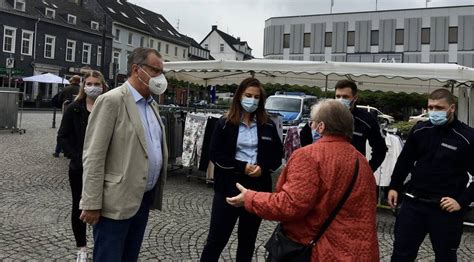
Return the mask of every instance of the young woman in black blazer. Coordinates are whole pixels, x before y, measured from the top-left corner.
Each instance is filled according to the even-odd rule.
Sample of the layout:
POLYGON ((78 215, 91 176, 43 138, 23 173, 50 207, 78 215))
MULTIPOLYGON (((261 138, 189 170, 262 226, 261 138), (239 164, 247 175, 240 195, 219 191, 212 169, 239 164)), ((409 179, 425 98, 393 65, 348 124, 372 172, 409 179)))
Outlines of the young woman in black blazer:
POLYGON ((79 202, 81 197, 82 185, 82 174, 83 170, 82 161, 82 154, 85 135, 89 115, 93 107, 95 100, 98 96, 106 91, 107 86, 103 76, 99 71, 89 71, 85 76, 76 99, 67 107, 63 115, 60 128, 58 132, 58 141, 61 145, 65 154, 71 157, 69 168, 69 179, 72 196, 72 205, 71 222, 74 235, 78 249, 76 261, 87 261, 86 234, 86 224, 79 219, 81 212, 79 209, 79 202))
POLYGON ((235 183, 241 183, 244 187, 259 191, 270 192, 272 187, 271 173, 281 165, 283 149, 275 124, 269 118, 264 108, 266 97, 261 84, 256 78, 248 78, 243 80, 235 93, 230 110, 225 116, 219 120, 214 130, 210 146, 210 159, 215 164, 214 179, 214 194, 209 233, 204 249, 201 256, 201 261, 218 261, 221 253, 229 239, 238 218, 239 219, 238 232, 238 244, 236 261, 251 261, 254 252, 256 238, 261 221, 259 217, 249 213, 242 207, 236 208, 226 203, 226 197, 234 196, 239 193, 235 183))

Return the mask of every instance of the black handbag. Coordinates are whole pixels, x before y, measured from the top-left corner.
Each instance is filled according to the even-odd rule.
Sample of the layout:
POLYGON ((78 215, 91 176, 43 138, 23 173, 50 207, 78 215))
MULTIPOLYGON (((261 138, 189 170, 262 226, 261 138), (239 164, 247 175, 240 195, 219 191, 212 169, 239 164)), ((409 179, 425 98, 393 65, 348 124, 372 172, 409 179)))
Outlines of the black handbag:
POLYGON ((343 196, 335 208, 330 214, 313 240, 307 245, 301 244, 288 238, 284 232, 281 223, 278 224, 265 246, 268 252, 268 255, 266 259, 267 262, 307 262, 311 261, 312 250, 313 248, 324 233, 328 228, 348 198, 354 186, 359 172, 359 162, 357 157, 356 161, 356 165, 351 182, 343 196))

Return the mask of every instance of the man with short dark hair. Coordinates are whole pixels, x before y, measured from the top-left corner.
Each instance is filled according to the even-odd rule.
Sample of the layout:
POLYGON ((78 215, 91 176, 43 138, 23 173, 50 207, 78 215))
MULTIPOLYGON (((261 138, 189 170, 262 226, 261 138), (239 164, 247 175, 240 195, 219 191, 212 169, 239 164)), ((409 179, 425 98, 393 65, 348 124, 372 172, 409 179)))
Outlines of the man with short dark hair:
POLYGON ((474 185, 467 186, 469 179, 468 172, 474 175, 474 146, 474 129, 459 121, 455 114, 455 98, 447 89, 439 89, 432 92, 428 99, 429 121, 417 123, 412 129, 394 168, 389 189, 388 200, 391 207, 395 208, 408 174, 411 174, 411 179, 407 184, 407 188, 400 211, 395 224, 395 237, 392 261, 412 261, 416 259, 419 247, 427 234, 429 234, 435 255, 435 261, 457 261, 456 253, 462 236, 463 215, 465 210, 474 199, 474 185))
POLYGON ((80 206, 82 213, 79 219, 94 226, 94 244, 93 261, 137 261, 147 223, 150 208, 161 209, 163 192, 166 176, 168 154, 164 127, 160 117, 157 103, 153 99, 151 94, 161 95, 167 89, 167 82, 163 74, 163 59, 156 50, 149 48, 136 48, 128 58, 128 80, 121 86, 98 97, 90 116, 85 137, 83 159, 83 188, 80 206))
POLYGON ((79 75, 73 75, 69 80, 70 84, 63 89, 59 94, 58 101, 62 104, 66 102, 66 106, 73 101, 75 97, 78 93, 80 88, 80 84, 81 78, 79 75))
POLYGON ((373 171, 377 170, 385 158, 387 150, 384 138, 382 136, 379 124, 375 118, 367 111, 356 107, 358 89, 355 82, 348 80, 339 80, 335 86, 335 97, 348 108, 349 108, 353 115, 354 119, 354 130, 352 140, 352 145, 361 153, 365 156, 366 154, 366 142, 368 140, 372 150, 371 158, 369 163, 373 171))

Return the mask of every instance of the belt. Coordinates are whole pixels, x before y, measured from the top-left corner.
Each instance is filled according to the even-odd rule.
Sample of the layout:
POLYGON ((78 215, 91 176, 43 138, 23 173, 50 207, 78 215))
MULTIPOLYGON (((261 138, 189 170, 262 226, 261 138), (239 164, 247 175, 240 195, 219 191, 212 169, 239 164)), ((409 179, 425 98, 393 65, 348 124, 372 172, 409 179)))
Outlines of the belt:
POLYGON ((405 193, 405 196, 409 198, 410 199, 425 203, 430 204, 434 204, 439 205, 441 200, 441 197, 433 196, 422 195, 418 195, 415 193, 405 193))

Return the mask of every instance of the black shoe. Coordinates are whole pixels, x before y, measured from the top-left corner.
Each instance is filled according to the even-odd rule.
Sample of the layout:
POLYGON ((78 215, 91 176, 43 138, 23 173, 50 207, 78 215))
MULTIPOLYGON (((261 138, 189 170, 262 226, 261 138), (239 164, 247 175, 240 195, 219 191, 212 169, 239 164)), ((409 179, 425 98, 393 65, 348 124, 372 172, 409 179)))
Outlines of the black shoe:
POLYGON ((53 153, 52 155, 57 158, 59 157, 59 154, 57 153, 53 153))

